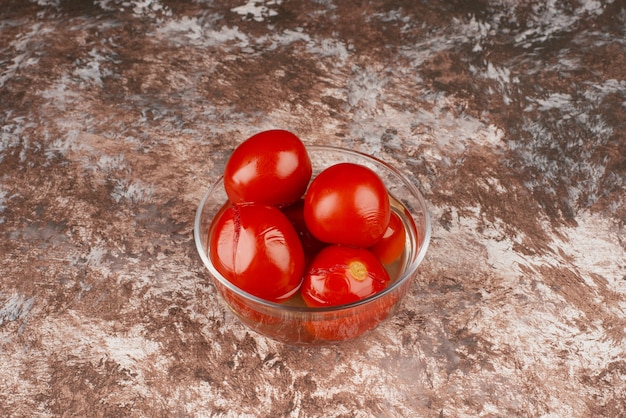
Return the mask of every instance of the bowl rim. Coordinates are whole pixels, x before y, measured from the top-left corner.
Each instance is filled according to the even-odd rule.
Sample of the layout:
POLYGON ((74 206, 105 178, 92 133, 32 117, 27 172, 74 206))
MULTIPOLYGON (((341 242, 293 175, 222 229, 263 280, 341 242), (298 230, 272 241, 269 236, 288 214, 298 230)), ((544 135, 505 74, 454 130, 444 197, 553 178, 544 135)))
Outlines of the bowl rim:
POLYGON ((403 172, 379 158, 366 153, 336 146, 322 145, 306 145, 307 151, 326 151, 342 153, 365 159, 391 172, 400 179, 418 201, 423 211, 424 223, 424 232, 421 246, 413 260, 399 277, 389 286, 380 292, 363 299, 347 304, 324 307, 293 306, 270 301, 260 298, 245 291, 233 284, 220 274, 214 266, 209 257, 209 247, 205 251, 202 242, 201 220, 203 210, 208 200, 218 187, 223 187, 223 175, 219 176, 211 185, 205 193, 196 210, 193 233, 197 250, 205 267, 209 270, 210 274, 224 286, 239 296, 254 303, 268 308, 296 313, 318 313, 339 312, 367 304, 379 299, 392 292, 412 277, 424 258, 431 240, 431 218, 426 200, 418 189, 403 172))

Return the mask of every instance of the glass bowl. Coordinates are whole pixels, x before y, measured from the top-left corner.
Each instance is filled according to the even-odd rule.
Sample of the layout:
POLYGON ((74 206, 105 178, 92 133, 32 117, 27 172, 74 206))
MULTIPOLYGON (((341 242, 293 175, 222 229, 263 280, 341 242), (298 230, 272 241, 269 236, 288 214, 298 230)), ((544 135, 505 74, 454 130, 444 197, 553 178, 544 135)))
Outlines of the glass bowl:
POLYGON ((295 345, 320 345, 353 339, 374 328, 395 311, 417 275, 417 270, 426 253, 430 241, 431 225, 425 200, 411 181, 397 169, 374 157, 355 151, 329 146, 307 146, 313 169, 313 177, 329 166, 343 162, 350 162, 367 166, 378 174, 387 187, 392 207, 403 221, 407 232, 404 254, 388 268, 392 281, 386 289, 368 298, 352 303, 335 307, 315 308, 306 307, 298 296, 283 303, 273 303, 254 296, 233 285, 218 272, 212 263, 208 246, 211 222, 216 214, 228 200, 224 189, 223 178, 219 178, 206 192, 197 209, 194 226, 195 243, 201 259, 208 270, 215 286, 224 302, 243 323, 258 333, 285 343, 295 345))

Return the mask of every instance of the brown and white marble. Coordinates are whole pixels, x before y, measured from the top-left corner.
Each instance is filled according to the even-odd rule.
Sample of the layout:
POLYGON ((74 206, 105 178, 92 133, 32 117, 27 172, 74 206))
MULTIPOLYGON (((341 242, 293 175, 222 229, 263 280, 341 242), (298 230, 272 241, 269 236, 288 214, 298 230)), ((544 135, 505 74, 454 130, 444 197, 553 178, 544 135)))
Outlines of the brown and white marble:
POLYGON ((327 0, 100 0, 94 1, 2 0, 0 7, 0 415, 10 417, 96 416, 107 417, 414 417, 620 417, 626 409, 626 7, 622 0, 361 1, 327 0), (287 347, 247 330, 222 306, 193 246, 192 227, 196 206, 235 145, 253 133, 272 127, 290 129, 308 143, 340 145, 371 153, 395 165, 413 178, 431 204, 434 236, 419 278, 397 315, 364 338, 336 346, 312 348, 287 347))

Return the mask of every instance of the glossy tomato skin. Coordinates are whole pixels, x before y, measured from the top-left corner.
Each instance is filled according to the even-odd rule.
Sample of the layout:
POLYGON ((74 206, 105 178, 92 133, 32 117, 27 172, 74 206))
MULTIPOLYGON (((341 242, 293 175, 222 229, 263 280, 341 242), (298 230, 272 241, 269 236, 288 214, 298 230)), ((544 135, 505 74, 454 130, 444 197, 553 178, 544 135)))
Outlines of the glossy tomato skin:
POLYGON ((295 134, 284 130, 268 130, 256 134, 244 141, 233 151, 226 164, 224 174, 224 187, 230 201, 235 204, 244 203, 258 203, 279 206, 285 205, 296 201, 304 194, 312 174, 311 162, 304 144, 295 134))
POLYGON ((363 248, 335 245, 329 245, 323 249, 315 256, 308 268, 301 287, 301 295, 306 304, 311 307, 337 306, 355 302, 373 295, 385 289, 390 281, 389 275, 382 264, 375 255, 368 250, 363 248))
POLYGON ((305 197, 304 212, 304 217, 307 227, 315 237, 322 241, 334 244, 368 247, 375 244, 383 235, 388 225, 391 211, 388 193, 384 184, 375 172, 364 166, 351 163, 340 163, 327 168, 317 175, 310 185, 305 197))
POLYGON ((380 240, 369 249, 380 259, 383 264, 387 265, 392 263, 398 259, 403 254, 406 242, 406 231, 403 223, 399 216, 396 212, 392 211, 387 229, 380 240))
POLYGON ((304 268, 304 254, 298 235, 287 217, 276 207, 254 204, 227 206, 212 223, 210 237, 210 258, 218 272, 237 287, 257 297, 274 302, 284 301, 297 292, 301 284, 304 268))

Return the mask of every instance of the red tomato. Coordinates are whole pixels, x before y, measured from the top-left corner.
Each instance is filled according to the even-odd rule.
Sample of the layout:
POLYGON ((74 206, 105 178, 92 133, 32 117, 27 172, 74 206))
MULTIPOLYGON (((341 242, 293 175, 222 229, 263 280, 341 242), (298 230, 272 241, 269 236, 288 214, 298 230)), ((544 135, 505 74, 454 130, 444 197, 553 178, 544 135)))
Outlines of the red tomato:
POLYGON ((375 244, 369 248, 381 261, 384 264, 390 264, 397 260, 401 256, 404 251, 406 240, 406 231, 401 219, 396 213, 392 211, 389 224, 382 238, 375 244))
POLYGON ((216 284, 223 298, 239 318, 251 326, 256 329, 270 325, 280 324, 281 320, 279 317, 270 315, 262 311, 251 301, 227 288, 217 281, 216 284))
POLYGON ((210 257, 217 270, 228 280, 241 289, 255 296, 274 302, 284 301, 296 293, 301 283, 304 269, 304 253, 297 234, 287 217, 277 208, 265 205, 247 204, 228 207, 213 221, 210 239, 210 257))
POLYGON ((388 296, 377 300, 370 305, 359 307, 357 311, 352 311, 344 316, 339 315, 333 318, 305 322, 305 328, 314 341, 341 341, 354 338, 374 328, 389 315, 398 299, 396 294, 392 294, 388 296))
POLYGON ((390 215, 390 205, 388 193, 384 184, 375 172, 364 166, 351 163, 341 163, 329 167, 323 171, 313 180, 305 197, 304 216, 307 227, 314 236, 320 240, 328 243, 367 247, 376 243, 383 235, 389 223, 390 215))
POLYGON ((306 304, 311 307, 337 306, 357 301, 369 297, 382 290, 388 285, 390 278, 384 267, 377 257, 367 249, 335 245, 329 245, 320 251, 311 262, 301 287, 301 294, 306 304))
POLYGON ((306 148, 300 139, 294 134, 284 130, 267 130, 252 136, 238 146, 233 152, 226 164, 224 174, 224 187, 230 201, 235 204, 242 203, 260 203, 279 206, 294 202, 300 198, 306 190, 312 174, 312 166, 306 148))
POLYGON ((297 232, 304 250, 305 260, 305 265, 307 265, 320 250, 327 245, 316 238, 311 234, 306 225, 304 219, 304 200, 300 199, 295 203, 284 208, 282 210, 291 222, 297 232))

